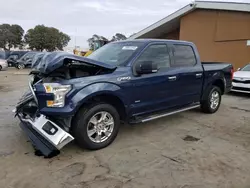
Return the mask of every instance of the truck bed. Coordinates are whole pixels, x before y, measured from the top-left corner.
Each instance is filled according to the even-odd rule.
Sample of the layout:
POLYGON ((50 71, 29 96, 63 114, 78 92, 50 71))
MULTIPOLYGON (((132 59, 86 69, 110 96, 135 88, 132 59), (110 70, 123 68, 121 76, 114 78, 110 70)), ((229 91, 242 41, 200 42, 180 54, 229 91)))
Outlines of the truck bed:
POLYGON ((218 70, 229 71, 229 73, 232 68, 233 67, 232 64, 224 62, 201 62, 203 66, 205 71, 214 71, 218 70))
POLYGON ((232 72, 233 68, 232 64, 224 62, 201 62, 204 70, 205 76, 207 78, 212 78, 213 76, 214 75, 219 74, 223 74, 226 82, 226 90, 229 92, 232 86, 232 72))

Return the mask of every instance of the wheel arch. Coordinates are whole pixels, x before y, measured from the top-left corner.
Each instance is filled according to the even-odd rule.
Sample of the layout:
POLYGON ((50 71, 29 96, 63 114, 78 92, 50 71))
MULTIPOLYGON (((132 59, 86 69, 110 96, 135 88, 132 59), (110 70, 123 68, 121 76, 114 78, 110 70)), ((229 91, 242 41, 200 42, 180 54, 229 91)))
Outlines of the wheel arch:
POLYGON ((215 80, 212 84, 214 86, 215 86, 219 87, 222 93, 221 94, 223 95, 225 91, 225 81, 221 79, 219 79, 215 80))
POLYGON ((111 105, 115 107, 120 116, 121 121, 126 121, 127 115, 127 109, 126 98, 121 95, 121 97, 119 94, 120 88, 116 85, 111 84, 107 83, 103 84, 101 83, 97 83, 99 84, 94 84, 82 89, 73 100, 76 105, 75 107, 75 111, 73 116, 73 120, 74 119, 82 108, 87 107, 85 108, 90 108, 93 104, 102 103, 106 103, 111 105))
POLYGON ((83 108, 85 106, 89 107, 90 106, 93 104, 100 103, 106 103, 111 105, 115 107, 120 116, 120 119, 124 121, 126 120, 127 114, 125 105, 123 101, 117 96, 111 93, 107 92, 103 93, 99 93, 90 97, 82 103, 79 109, 83 108))
POLYGON ((209 93, 209 92, 213 86, 215 86, 219 87, 221 91, 221 95, 223 95, 225 92, 225 80, 222 79, 222 78, 218 78, 214 80, 208 84, 207 85, 203 92, 201 99, 201 101, 205 100, 209 93))

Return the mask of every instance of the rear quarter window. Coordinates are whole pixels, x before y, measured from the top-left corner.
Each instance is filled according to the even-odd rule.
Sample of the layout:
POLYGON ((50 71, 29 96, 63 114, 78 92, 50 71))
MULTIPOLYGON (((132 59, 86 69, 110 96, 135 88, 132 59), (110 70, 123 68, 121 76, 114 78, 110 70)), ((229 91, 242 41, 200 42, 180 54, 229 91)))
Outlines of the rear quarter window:
POLYGON ((173 46, 174 63, 173 61, 172 65, 173 67, 177 67, 194 66, 196 63, 196 58, 192 47, 188 45, 184 45, 176 44, 174 45, 173 46))

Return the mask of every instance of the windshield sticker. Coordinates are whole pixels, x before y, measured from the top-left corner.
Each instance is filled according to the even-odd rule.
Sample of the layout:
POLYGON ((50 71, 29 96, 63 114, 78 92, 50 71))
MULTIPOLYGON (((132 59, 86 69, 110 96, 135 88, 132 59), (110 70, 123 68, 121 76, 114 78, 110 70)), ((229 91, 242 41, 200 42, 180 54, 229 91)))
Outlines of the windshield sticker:
POLYGON ((121 49, 124 50, 135 50, 139 47, 135 46, 125 46, 121 49))

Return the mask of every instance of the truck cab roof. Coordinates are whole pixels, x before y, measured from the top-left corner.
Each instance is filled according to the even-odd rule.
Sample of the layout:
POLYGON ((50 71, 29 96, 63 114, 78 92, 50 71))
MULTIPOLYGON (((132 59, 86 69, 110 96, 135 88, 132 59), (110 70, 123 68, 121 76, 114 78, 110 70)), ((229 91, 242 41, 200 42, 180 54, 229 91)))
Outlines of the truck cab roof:
POLYGON ((146 38, 148 39, 140 39, 128 40, 118 41, 115 43, 120 43, 135 42, 139 42, 147 44, 151 43, 160 42, 166 42, 178 44, 184 44, 195 45, 192 42, 179 40, 175 40, 161 39, 152 39, 148 38, 150 39, 146 38))

